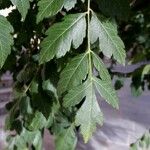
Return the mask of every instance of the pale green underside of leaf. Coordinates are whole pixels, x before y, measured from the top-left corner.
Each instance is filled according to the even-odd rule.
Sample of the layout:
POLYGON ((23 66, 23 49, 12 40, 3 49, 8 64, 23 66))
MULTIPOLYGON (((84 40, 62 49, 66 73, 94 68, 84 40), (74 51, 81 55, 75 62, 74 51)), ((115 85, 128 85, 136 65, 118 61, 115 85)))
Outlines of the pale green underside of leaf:
POLYGON ((47 30, 46 35, 49 35, 42 41, 41 45, 40 60, 39 59, 40 64, 47 62, 54 58, 55 55, 58 59, 59 58, 65 55, 70 49, 72 44, 74 48, 78 48, 82 43, 84 38, 86 35, 86 26, 85 13, 80 13, 78 14, 72 14, 65 17, 63 22, 55 24, 47 30))
POLYGON ((12 4, 16 6, 19 12, 21 13, 23 20, 25 20, 29 7, 30 9, 30 4, 29 0, 11 0, 12 4))
POLYGON ((85 143, 86 142, 89 140, 96 128, 96 124, 98 123, 98 124, 102 125, 103 121, 103 116, 97 101, 95 93, 95 87, 100 94, 106 101, 107 102, 115 108, 118 108, 118 99, 114 89, 113 88, 110 82, 106 81, 103 81, 97 78, 93 77, 93 79, 89 80, 91 79, 88 80, 83 84, 69 91, 69 93, 65 96, 63 105, 65 106, 63 107, 69 107, 74 106, 80 103, 83 98, 85 98, 85 100, 81 107, 77 113, 76 118, 76 125, 80 125, 81 134, 83 135, 84 139, 85 143))
POLYGON ((80 103, 83 98, 85 97, 85 100, 81 107, 77 113, 76 118, 76 125, 79 126, 80 126, 81 134, 83 135, 84 139, 85 143, 86 142, 89 140, 96 128, 96 125, 97 123, 101 125, 103 124, 103 115, 101 111, 98 103, 96 98, 94 84, 93 80, 88 79, 85 83, 75 88, 69 92, 66 96, 64 100, 64 106, 67 107, 73 106, 80 103))
MULTIPOLYGON (((112 88, 112 83, 109 81, 105 80, 101 80, 95 77, 93 77, 93 83, 95 86, 98 92, 101 96, 102 97, 106 100, 106 102, 115 108, 119 109, 117 108, 119 107, 118 105, 119 101, 116 93, 113 87, 112 88)), ((64 107, 69 107, 74 106, 80 103, 81 101, 85 96, 85 92, 89 85, 85 82, 85 83, 81 85, 74 88, 68 92, 68 93, 64 98, 64 104, 63 102, 64 107)))
POLYGON ((13 45, 13 36, 10 34, 13 33, 13 28, 10 24, 6 19, 5 17, 1 16, 0 17, 0 69, 1 69, 5 62, 5 59, 6 61, 8 55, 10 54, 11 50, 11 45, 13 45))
MULTIPOLYGON (((64 8, 68 11, 75 7, 75 6, 77 2, 77 0, 64 0, 64 8)), ((84 3, 86 1, 84 0, 80 0, 84 3)))
POLYGON ((125 64, 125 60, 126 56, 124 48, 126 48, 125 47, 122 41, 118 35, 117 28, 115 22, 109 19, 103 19, 103 17, 100 21, 97 16, 93 12, 90 25, 90 30, 91 42, 92 44, 97 41, 98 38, 99 42, 99 47, 103 54, 109 58, 113 55, 113 56, 117 61, 117 62, 121 64, 125 64))
POLYGON ((97 89, 100 94, 106 101, 108 103, 115 108, 119 109, 117 108, 119 107, 118 105, 119 101, 117 96, 116 93, 116 92, 113 87, 111 82, 111 78, 108 71, 105 67, 105 66, 99 57, 99 56, 94 53, 92 53, 93 63, 96 69, 97 69, 102 80, 98 79, 99 78, 94 78, 95 84, 97 89))
POLYGON ((118 104, 119 102, 116 92, 112 86, 112 83, 108 81, 104 81, 94 77, 94 79, 93 79, 98 92, 99 92, 100 95, 104 98, 106 102, 115 108, 117 108, 118 110, 119 106, 118 104))
POLYGON ((64 0, 41 0, 38 2, 39 10, 37 17, 37 23, 41 21, 45 18, 47 18, 55 15, 62 9, 64 2, 64 0))
POLYGON ((64 98, 63 106, 67 108, 74 106, 80 103, 86 95, 86 89, 88 89, 90 85, 89 82, 86 82, 78 86, 73 88, 70 90, 69 91, 67 95, 66 93, 66 96, 64 98))
POLYGON ((86 54, 79 54, 81 55, 77 56, 71 60, 64 70, 62 72, 60 76, 60 80, 58 84, 58 94, 60 95, 64 92, 71 89, 73 87, 78 85, 82 83, 82 79, 83 80, 85 79, 88 72, 88 55, 86 54))
POLYGON ((82 135, 83 135, 85 143, 86 142, 89 140, 93 133, 96 129, 96 125, 97 123, 101 125, 103 124, 103 115, 98 104, 96 97, 94 88, 94 84, 92 80, 87 80, 87 85, 85 91, 83 93, 85 97, 86 97, 84 102, 81 107, 77 113, 76 117, 76 121, 75 121, 77 126, 80 125, 80 130, 82 135))
POLYGON ((77 2, 77 0, 64 0, 64 8, 68 11, 73 8, 74 8, 74 7, 77 2))
MULTIPOLYGON (((88 86, 87 82, 86 81, 83 85, 82 83, 83 79, 87 76, 87 73, 88 67, 85 67, 89 64, 88 61, 88 54, 86 53, 81 55, 82 57, 76 57, 72 60, 76 60, 75 63, 76 65, 74 66, 74 63, 70 62, 70 63, 64 70, 61 74, 60 81, 61 81, 59 85, 60 89, 61 89, 65 86, 68 85, 68 77, 70 77, 70 73, 73 73, 69 70, 71 69, 73 72, 74 73, 71 79, 72 83, 76 81, 78 81, 77 84, 71 84, 68 89, 68 87, 65 87, 65 90, 62 90, 63 92, 65 91, 69 91, 67 95, 64 97, 64 101, 63 105, 66 107, 69 107, 74 106, 80 103, 81 101, 85 96, 85 92, 88 86), (83 59, 81 64, 80 62, 81 58, 82 58, 85 58, 85 60, 83 59), (76 73, 76 68, 75 66, 78 66, 78 69, 76 73), (82 63, 86 61, 86 64, 82 63), (80 79, 79 76, 79 72, 80 74, 80 79), (80 58, 80 59, 75 59, 78 58, 80 58), (76 85, 81 84, 78 86, 76 85)), ((107 69, 105 67, 99 56, 92 52, 91 54, 92 56, 92 60, 95 68, 98 70, 101 80, 93 76, 92 79, 95 86, 100 94, 106 101, 108 103, 113 106, 113 107, 118 108, 118 98, 114 89, 112 85, 110 76, 107 69)))
POLYGON ((55 136, 56 137, 55 141, 56 145, 56 150, 74 150, 77 142, 77 138, 74 131, 74 129, 72 126, 68 128, 63 130, 61 133, 55 136))

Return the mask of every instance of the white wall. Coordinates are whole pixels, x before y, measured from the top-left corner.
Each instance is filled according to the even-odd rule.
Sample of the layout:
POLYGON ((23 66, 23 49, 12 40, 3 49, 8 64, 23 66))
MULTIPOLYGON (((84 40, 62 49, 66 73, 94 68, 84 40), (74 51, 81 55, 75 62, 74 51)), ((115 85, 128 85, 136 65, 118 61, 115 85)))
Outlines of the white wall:
POLYGON ((7 8, 3 10, 0 10, 0 15, 7 16, 8 16, 8 14, 13 10, 11 9, 15 9, 16 8, 11 6, 10 8, 7 8))

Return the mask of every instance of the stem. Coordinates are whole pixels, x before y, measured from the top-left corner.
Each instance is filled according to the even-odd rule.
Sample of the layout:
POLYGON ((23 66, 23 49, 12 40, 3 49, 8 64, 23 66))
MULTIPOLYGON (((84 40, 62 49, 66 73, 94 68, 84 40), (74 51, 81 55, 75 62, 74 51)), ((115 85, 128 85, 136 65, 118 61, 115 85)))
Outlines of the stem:
POLYGON ((87 52, 89 55, 89 76, 92 80, 92 64, 91 55, 91 51, 90 38, 90 10, 91 12, 90 5, 90 0, 88 0, 87 13, 87 41, 88 45, 87 52))
POLYGON ((87 36, 88 40, 88 51, 91 51, 90 47, 91 49, 90 42, 90 0, 88 0, 88 4, 87 13, 87 17, 88 21, 87 19, 88 32, 87 30, 88 34, 87 32, 88 36, 87 34, 88 38, 87 36))

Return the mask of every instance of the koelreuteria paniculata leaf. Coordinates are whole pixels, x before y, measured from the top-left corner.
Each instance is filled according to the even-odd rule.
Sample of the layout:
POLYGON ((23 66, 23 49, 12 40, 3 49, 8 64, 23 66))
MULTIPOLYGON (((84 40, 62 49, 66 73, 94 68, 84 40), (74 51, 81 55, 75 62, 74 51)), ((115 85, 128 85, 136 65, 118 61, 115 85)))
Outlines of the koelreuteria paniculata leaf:
MULTIPOLYGON (((77 140, 76 132, 78 126, 85 142, 89 140, 95 131, 97 125, 103 125, 104 117, 100 107, 99 94, 108 104, 117 109, 119 108, 119 101, 115 90, 112 84, 111 77, 108 70, 103 61, 103 57, 99 56, 104 56, 110 59, 114 59, 116 63, 125 64, 126 53, 124 44, 119 35, 117 28, 117 22, 110 15, 106 13, 108 9, 104 8, 105 9, 95 10, 95 4, 100 4, 96 1, 84 0, 10 0, 16 8, 8 16, 9 23, 5 17, 0 16, 0 68, 4 69, 11 65, 9 61, 13 57, 15 61, 13 71, 14 86, 13 93, 13 100, 7 106, 9 114, 6 120, 6 129, 16 131, 16 135, 8 137, 8 149, 12 150, 17 149, 27 149, 32 146, 37 150, 42 150, 42 139, 44 128, 48 129, 54 136, 56 146, 56 150, 74 150, 76 146, 77 140), (6 66, 4 65, 6 60, 6 66), (103 13, 99 14, 100 11, 103 13)), ((2 1, 2 7, 11 5, 2 1)), ((119 8, 123 8, 124 3, 119 3, 119 8)), ((114 11, 113 17, 119 18, 114 11)), ((128 2, 124 7, 127 11, 128 2)), ((114 4, 113 7, 116 8, 118 4, 114 4)), ((105 6, 104 0, 102 2, 103 6, 105 6)))
POLYGON ((5 61, 10 53, 11 53, 11 47, 13 44, 13 36, 10 34, 13 33, 13 28, 10 23, 9 23, 5 17, 1 16, 0 17, 0 69, 2 68, 5 62, 5 61))

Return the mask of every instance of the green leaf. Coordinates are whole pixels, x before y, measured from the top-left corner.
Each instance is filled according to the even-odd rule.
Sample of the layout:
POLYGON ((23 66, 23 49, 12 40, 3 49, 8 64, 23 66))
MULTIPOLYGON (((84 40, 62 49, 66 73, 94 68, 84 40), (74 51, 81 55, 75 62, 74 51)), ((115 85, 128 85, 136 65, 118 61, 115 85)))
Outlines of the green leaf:
POLYGON ((55 15, 62 9, 64 2, 64 0, 41 0, 38 2, 39 10, 37 17, 37 23, 41 21, 45 18, 47 18, 55 15))
POLYGON ((27 118, 27 126, 26 124, 27 128, 31 131, 34 131, 44 128, 47 122, 46 118, 44 116, 41 112, 37 111, 36 110, 35 114, 31 115, 27 118))
POLYGON ((32 114, 33 111, 31 105, 30 98, 27 96, 23 97, 22 98, 19 105, 21 114, 25 115, 30 114, 32 114))
POLYGON ((77 0, 64 0, 64 8, 68 11, 73 8, 74 8, 76 3, 77 3, 77 0))
POLYGON ((86 34, 86 26, 85 13, 78 13, 80 14, 75 14, 69 15, 65 17, 63 22, 55 24, 47 30, 46 35, 49 35, 42 41, 41 45, 40 60, 39 59, 40 64, 50 61, 56 55, 57 58, 64 56, 70 49, 72 43, 74 48, 78 48, 81 45, 86 34))
POLYGON ((74 106, 80 103, 86 95, 85 96, 85 92, 89 87, 90 86, 89 82, 86 82, 78 86, 73 88, 74 89, 69 90, 68 94, 65 95, 63 103, 63 106, 67 108, 74 106))
POLYGON ((35 139, 34 137, 33 143, 32 143, 35 149, 36 150, 41 150, 43 147, 43 142, 42 137, 40 133, 40 131, 37 135, 36 133, 35 139))
POLYGON ((30 86, 29 91, 32 93, 38 93, 39 83, 38 85, 37 81, 33 79, 30 86))
POLYGON ((40 143, 42 139, 41 140, 41 135, 40 131, 31 132, 27 130, 24 128, 23 129, 20 135, 12 136, 11 136, 6 140, 9 142, 8 147, 9 150, 14 150, 16 146, 18 150, 24 150, 28 149, 27 146, 27 144, 34 144, 34 145, 36 148, 38 143, 36 141, 38 137, 39 143, 40 143))
POLYGON ((80 86, 74 88, 68 92, 68 94, 64 97, 64 101, 63 105, 66 107, 69 107, 74 106, 78 104, 85 98, 85 99, 81 107, 78 111, 76 117, 76 121, 75 121, 77 126, 80 126, 81 134, 83 135, 85 143, 86 142, 87 142, 92 135, 96 128, 96 124, 98 123, 98 124, 102 125, 103 121, 103 115, 98 104, 95 93, 95 88, 94 81, 90 79, 88 79, 85 83, 80 85, 80 86))
POLYGON ((73 126, 68 127, 66 130, 64 127, 63 131, 62 131, 55 136, 56 140, 55 138, 56 150, 74 150, 76 146, 77 140, 77 138, 75 134, 73 126))
POLYGON ((122 41, 118 35, 116 23, 109 19, 103 19, 102 17, 100 21, 97 16, 93 13, 90 25, 90 30, 91 42, 92 44, 97 41, 98 38, 99 42, 99 47, 103 54, 109 58, 113 55, 114 57, 118 62, 118 63, 126 65, 125 64, 125 58, 126 56, 124 48, 126 48, 125 47, 122 41))
POLYGON ((80 84, 81 83, 83 82, 81 81, 85 79, 88 72, 88 56, 85 52, 84 54, 81 54, 72 59, 61 73, 60 78, 60 80, 58 84, 58 94, 60 95, 64 92, 71 89, 73 87, 80 84))
POLYGON ((21 13, 23 19, 24 21, 28 12, 29 7, 30 9, 30 4, 29 0, 11 0, 12 4, 16 6, 20 13, 21 13))
POLYGON ((150 64, 148 65, 146 65, 143 69, 142 74, 142 78, 144 78, 144 76, 150 74, 150 64))
POLYGON ((11 47, 13 44, 13 36, 10 34, 13 33, 13 28, 7 20, 6 18, 0 15, 0 69, 2 68, 5 62, 5 61, 10 53, 11 53, 11 47))
POLYGON ((21 84, 21 82, 27 83, 28 82, 33 78, 34 74, 35 73, 37 68, 36 69, 37 66, 35 64, 29 63, 25 65, 22 70, 18 73, 17 78, 17 82, 18 80, 21 84))
POLYGON ((143 90, 142 91, 142 86, 141 85, 137 86, 136 86, 132 83, 130 87, 131 87, 131 90, 132 96, 137 97, 141 95, 143 90))
POLYGON ((148 130, 142 137, 135 142, 136 143, 131 144, 130 150, 149 150, 150 148, 150 133, 148 130))
POLYGON ((108 103, 113 106, 113 107, 118 109, 119 107, 118 102, 119 104, 118 96, 117 98, 116 92, 112 86, 111 82, 107 81, 108 80, 104 81, 97 78, 94 78, 94 82, 97 89, 100 94, 106 101, 108 103))
POLYGON ((80 125, 81 134, 83 135, 85 143, 89 140, 93 133, 96 129, 96 127, 97 123, 101 125, 103 124, 103 115, 97 102, 97 101, 94 88, 94 84, 92 80, 88 80, 88 85, 85 91, 84 91, 86 98, 84 102, 81 107, 77 113, 76 118, 76 125, 80 125))
POLYGON ((93 63, 95 67, 99 73, 99 74, 102 79, 102 80, 106 80, 111 82, 111 78, 109 73, 104 64, 98 55, 93 52, 92 53, 92 57, 93 63))
POLYGON ((46 80, 45 82, 44 80, 42 86, 44 91, 46 91, 50 96, 54 95, 53 96, 57 101, 58 99, 57 90, 54 86, 50 80, 46 80))

